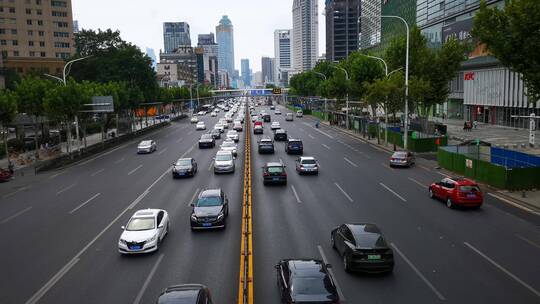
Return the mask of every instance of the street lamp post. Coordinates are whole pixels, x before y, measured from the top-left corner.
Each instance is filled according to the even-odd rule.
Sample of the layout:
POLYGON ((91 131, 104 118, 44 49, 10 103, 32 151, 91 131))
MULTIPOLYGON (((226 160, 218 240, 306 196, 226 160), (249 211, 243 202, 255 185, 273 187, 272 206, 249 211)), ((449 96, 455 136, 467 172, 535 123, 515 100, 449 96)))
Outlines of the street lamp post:
POLYGON ((410 38, 409 35, 410 33, 409 26, 406 20, 399 16, 389 15, 370 15, 366 16, 361 16, 358 18, 393 18, 398 19, 402 21, 406 28, 406 42, 405 75, 405 96, 404 131, 404 149, 407 150, 408 146, 408 107, 409 73, 409 42, 410 38))
MULTIPOLYGON (((92 55, 84 57, 83 57, 72 60, 68 62, 64 65, 63 72, 63 77, 61 78, 48 74, 43 74, 45 75, 60 81, 65 86, 67 85, 67 81, 66 79, 69 74, 71 67, 72 64, 78 61, 84 60, 90 57, 92 57, 92 55)), ((76 131, 77 143, 77 149, 80 153, 80 146, 79 131, 78 116, 76 113, 74 118, 75 120, 76 131)), ((70 144, 68 140, 68 149, 69 151, 70 144)), ((70 126, 67 127, 70 128, 70 126)))
MULTIPOLYGON (((349 91, 347 87, 346 102, 346 128, 348 131, 349 127, 349 91)), ((346 77, 347 83, 350 80, 349 75, 346 69, 343 68, 338 66, 330 65, 332 67, 344 71, 346 77)))

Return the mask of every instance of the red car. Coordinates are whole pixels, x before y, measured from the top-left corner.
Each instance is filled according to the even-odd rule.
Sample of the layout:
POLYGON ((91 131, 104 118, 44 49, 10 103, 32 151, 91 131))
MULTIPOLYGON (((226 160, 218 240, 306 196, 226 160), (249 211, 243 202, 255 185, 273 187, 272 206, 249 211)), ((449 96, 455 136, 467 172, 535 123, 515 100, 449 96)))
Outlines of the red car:
POLYGON ((258 125, 262 126, 263 124, 263 122, 259 120, 258 120, 254 122, 254 127, 258 125))
POLYGON ((468 179, 462 178, 445 178, 438 182, 431 184, 429 188, 429 197, 445 200, 447 207, 452 208, 458 206, 462 206, 479 208, 483 202, 483 195, 477 183, 468 179))
POLYGON ((12 177, 12 173, 8 170, 2 169, 0 167, 0 182, 7 182, 12 177))

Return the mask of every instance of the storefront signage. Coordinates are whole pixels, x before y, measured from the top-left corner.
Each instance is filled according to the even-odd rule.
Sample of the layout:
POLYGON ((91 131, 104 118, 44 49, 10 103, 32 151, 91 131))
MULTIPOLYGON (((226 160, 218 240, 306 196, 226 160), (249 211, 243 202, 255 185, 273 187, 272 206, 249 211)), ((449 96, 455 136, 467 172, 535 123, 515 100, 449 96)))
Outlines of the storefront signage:
POLYGON ((466 20, 456 22, 450 25, 446 26, 442 28, 442 38, 443 42, 446 42, 453 38, 459 41, 469 40, 471 37, 470 33, 473 25, 473 19, 471 18, 466 20))
POLYGON ((474 80, 474 76, 475 76, 474 72, 468 72, 464 73, 464 79, 465 81, 474 80))

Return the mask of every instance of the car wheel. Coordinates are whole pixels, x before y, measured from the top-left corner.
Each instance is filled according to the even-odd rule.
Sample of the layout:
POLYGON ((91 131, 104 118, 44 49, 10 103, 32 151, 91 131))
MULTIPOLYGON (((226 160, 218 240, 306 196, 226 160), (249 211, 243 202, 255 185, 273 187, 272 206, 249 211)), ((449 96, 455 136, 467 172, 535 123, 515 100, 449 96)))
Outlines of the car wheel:
POLYGON ((448 197, 446 201, 446 206, 449 208, 453 208, 454 206, 454 205, 450 197, 448 197))
POLYGON ((434 194, 432 188, 429 188, 429 197, 433 199, 434 198, 434 194))
POLYGON ((331 245, 334 250, 337 249, 335 243, 334 235, 332 233, 331 236, 331 245))
POLYGON ((347 254, 344 254, 343 259, 344 269, 346 272, 350 272, 351 271, 350 266, 349 259, 347 254))

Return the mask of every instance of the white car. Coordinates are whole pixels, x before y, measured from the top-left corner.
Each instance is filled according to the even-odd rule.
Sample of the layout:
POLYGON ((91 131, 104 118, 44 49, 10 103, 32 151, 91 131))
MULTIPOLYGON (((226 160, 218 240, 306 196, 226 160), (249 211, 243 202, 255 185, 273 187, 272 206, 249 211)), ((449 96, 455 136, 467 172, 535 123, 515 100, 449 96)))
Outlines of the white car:
POLYGON ((229 139, 233 140, 234 142, 238 142, 239 140, 239 136, 237 131, 235 130, 231 130, 227 132, 226 138, 229 139))
POLYGON ((233 130, 240 132, 243 130, 242 124, 239 121, 238 123, 234 123, 233 126, 233 130))
POLYGON ((190 123, 198 123, 199 122, 198 117, 194 116, 190 119, 190 123))
POLYGON ((157 251, 161 242, 168 233, 169 229, 169 217, 167 211, 160 209, 146 209, 142 210, 139 210, 131 217, 126 226, 122 226, 123 231, 118 242, 118 249, 121 254, 126 254, 145 253, 157 251))
POLYGON ((204 111, 200 111, 196 114, 199 116, 203 116, 207 113, 204 111))
POLYGON ((211 116, 210 114, 211 117, 216 117, 217 116, 217 112, 215 111, 211 112, 211 116))
POLYGON ((302 110, 298 110, 296 113, 296 117, 300 118, 303 117, 303 111, 302 110))
POLYGON ((282 128, 280 127, 280 123, 276 121, 275 121, 271 123, 271 129, 274 130, 282 128))
POLYGON ((222 124, 219 123, 214 126, 214 130, 219 130, 220 133, 223 133, 224 132, 224 128, 222 124))
POLYGON ((204 122, 200 121, 201 122, 198 122, 196 126, 196 130, 206 130, 206 127, 204 122))
POLYGON ((227 139, 221 144, 220 149, 220 150, 229 151, 235 156, 237 155, 237 147, 236 143, 233 140, 227 139))
POLYGON ((278 109, 276 109, 274 113, 276 115, 281 115, 281 111, 278 109))
POLYGON ((151 140, 145 140, 141 142, 140 142, 137 148, 137 153, 141 154, 142 153, 151 153, 157 150, 157 146, 155 141, 151 140))
POLYGON ((285 120, 288 121, 292 121, 294 120, 294 116, 293 113, 286 113, 286 115, 285 120))
POLYGON ((230 152, 232 151, 221 150, 219 151, 218 151, 214 159, 214 173, 234 173, 235 169, 234 153, 230 152))

